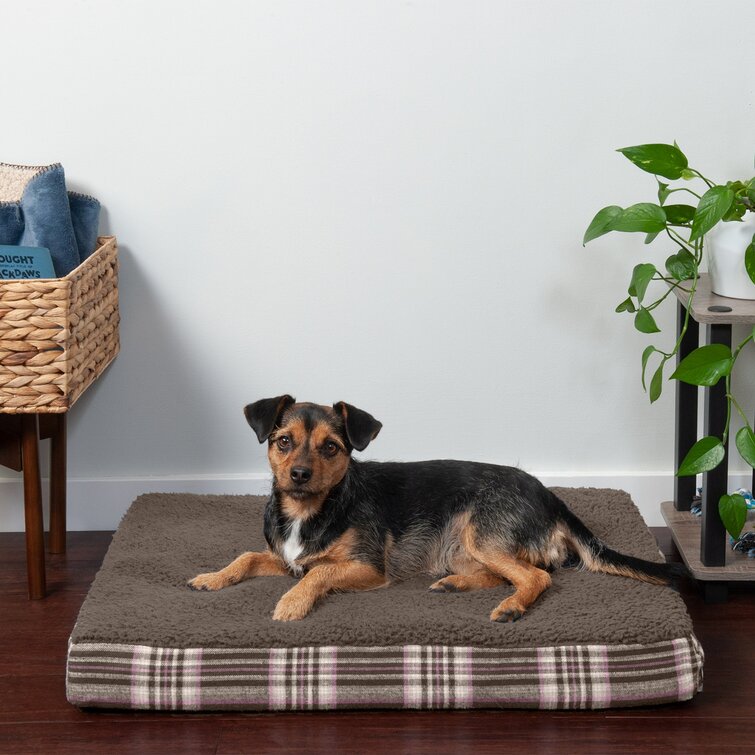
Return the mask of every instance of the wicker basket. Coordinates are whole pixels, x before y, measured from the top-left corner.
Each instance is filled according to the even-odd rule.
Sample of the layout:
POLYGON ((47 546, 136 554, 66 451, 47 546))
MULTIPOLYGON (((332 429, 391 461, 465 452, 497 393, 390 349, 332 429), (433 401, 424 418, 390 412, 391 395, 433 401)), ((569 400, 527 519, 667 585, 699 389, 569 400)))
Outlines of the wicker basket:
POLYGON ((0 413, 60 413, 68 411, 84 390, 103 372, 119 351, 118 263, 116 237, 100 237, 96 251, 68 275, 60 279, 38 280, 0 280, 0 413))

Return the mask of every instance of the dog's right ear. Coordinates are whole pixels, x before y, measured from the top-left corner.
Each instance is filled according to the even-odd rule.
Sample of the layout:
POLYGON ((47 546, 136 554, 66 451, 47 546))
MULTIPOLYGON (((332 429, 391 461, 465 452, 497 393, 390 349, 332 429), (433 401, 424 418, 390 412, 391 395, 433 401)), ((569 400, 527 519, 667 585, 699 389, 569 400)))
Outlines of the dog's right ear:
POLYGON ((281 414, 291 405, 295 403, 295 399, 291 395, 286 394, 281 396, 259 400, 246 406, 243 411, 247 421, 254 431, 260 443, 268 439, 274 428, 281 414))

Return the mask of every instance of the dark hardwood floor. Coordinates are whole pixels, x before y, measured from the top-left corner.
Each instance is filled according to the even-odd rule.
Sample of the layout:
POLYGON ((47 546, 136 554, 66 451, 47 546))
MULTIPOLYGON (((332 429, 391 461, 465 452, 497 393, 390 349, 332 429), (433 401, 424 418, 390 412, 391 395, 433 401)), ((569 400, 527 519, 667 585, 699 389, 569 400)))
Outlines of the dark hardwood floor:
MULTIPOLYGON (((142 712, 82 712, 67 703, 63 684, 67 640, 80 606, 110 541, 110 532, 69 533, 67 555, 48 556, 48 597, 40 601, 27 600, 23 535, 0 533, 0 753, 286 753, 433 753, 486 753, 509 751, 519 753, 694 753, 753 752, 753 714, 755 710, 755 591, 746 587, 737 588, 724 605, 706 605, 692 583, 681 587, 706 655, 704 691, 691 702, 661 707, 587 712, 494 711, 308 713, 292 714, 170 714, 142 712)), ((666 530, 654 530, 665 553, 674 550, 666 530)))

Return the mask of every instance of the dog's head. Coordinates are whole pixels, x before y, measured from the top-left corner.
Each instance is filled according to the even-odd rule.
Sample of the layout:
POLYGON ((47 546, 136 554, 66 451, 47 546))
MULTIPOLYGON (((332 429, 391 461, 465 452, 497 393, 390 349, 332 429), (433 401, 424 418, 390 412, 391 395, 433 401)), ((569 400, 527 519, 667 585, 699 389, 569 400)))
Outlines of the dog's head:
POLYGON ((244 415, 261 443, 268 441, 268 456, 277 490, 295 500, 320 499, 341 481, 346 473, 352 450, 362 451, 376 437, 382 426, 372 415, 344 402, 338 402, 331 407, 309 403, 297 403, 289 394, 257 401, 244 407, 244 415))

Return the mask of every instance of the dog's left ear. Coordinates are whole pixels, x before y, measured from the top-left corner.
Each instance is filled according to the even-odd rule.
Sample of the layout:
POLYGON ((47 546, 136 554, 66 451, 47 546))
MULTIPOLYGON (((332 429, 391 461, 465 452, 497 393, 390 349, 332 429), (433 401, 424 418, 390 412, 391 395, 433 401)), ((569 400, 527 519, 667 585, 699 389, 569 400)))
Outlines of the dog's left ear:
POLYGON ((244 414, 249 424, 255 432, 260 443, 264 442, 271 434, 282 412, 296 401, 292 396, 287 394, 277 397, 259 400, 244 407, 244 414))
POLYGON ((382 427, 382 423, 366 412, 344 402, 337 402, 332 407, 343 417, 346 434, 349 442, 357 451, 363 451, 377 435, 382 427))

